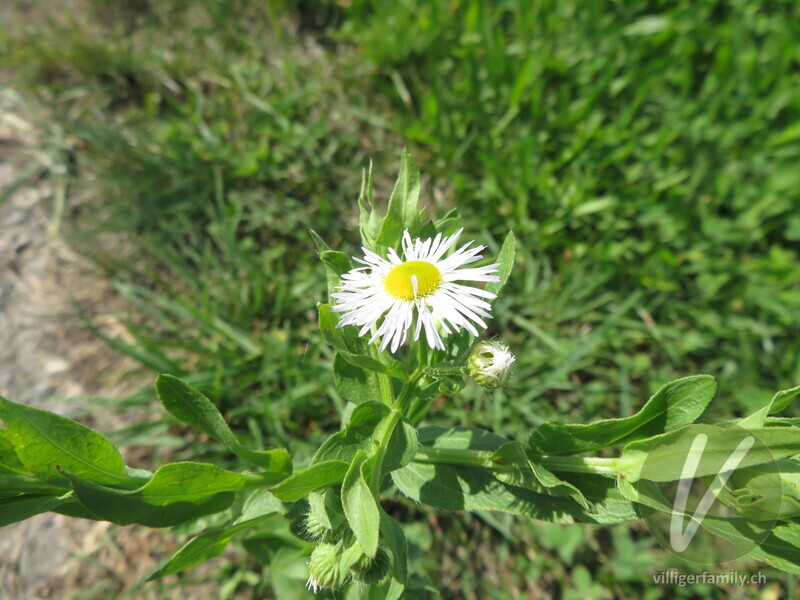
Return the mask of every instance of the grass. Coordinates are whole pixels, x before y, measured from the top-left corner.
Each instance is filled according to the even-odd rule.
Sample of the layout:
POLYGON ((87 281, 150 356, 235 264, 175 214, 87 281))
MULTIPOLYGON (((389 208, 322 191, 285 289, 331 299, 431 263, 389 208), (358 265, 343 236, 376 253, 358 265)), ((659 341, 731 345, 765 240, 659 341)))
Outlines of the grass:
MULTIPOLYGON (((324 278, 305 228, 314 227, 334 248, 355 252, 355 204, 361 168, 374 159, 378 197, 388 197, 401 145, 408 144, 425 174, 424 195, 434 214, 457 205, 470 232, 494 249, 512 226, 523 248, 489 334, 501 334, 520 358, 514 383, 489 395, 472 386, 429 417, 444 423, 481 424, 520 438, 545 420, 579 421, 630 414, 664 381, 690 373, 709 372, 719 379, 719 393, 709 420, 740 414, 800 380, 800 260, 800 174, 800 100, 795 92, 800 81, 800 9, 794 2, 483 2, 479 0, 376 2, 197 2, 126 0, 109 12, 99 0, 75 0, 75 10, 58 14, 34 3, 33 18, 11 11, 17 25, 0 35, 0 64, 17 88, 49 105, 72 161, 70 186, 92 200, 67 205, 73 243, 106 267, 120 294, 129 301, 126 338, 108 342, 138 359, 145 371, 186 375, 218 401, 228 417, 258 445, 290 445, 296 456, 307 456, 344 407, 329 377, 330 353, 315 330, 314 304, 324 296, 324 278)), ((549 529, 542 535, 535 524, 489 522, 452 516, 447 526, 481 550, 467 564, 506 572, 501 582, 525 598, 527 581, 544 579, 538 590, 558 596, 570 580, 587 597, 638 595, 648 589, 647 570, 669 559, 654 549, 653 562, 628 560, 648 545, 637 531, 589 529, 549 529), (510 553, 531 554, 528 560, 497 562, 510 553)), ((459 577, 467 570, 457 560, 421 561, 432 581, 445 581, 447 598, 481 598, 498 587, 459 577)), ((714 597, 720 590, 696 588, 701 597, 714 597)), ((221 452, 198 442, 190 451, 221 452)), ((440 552, 457 549, 435 536, 440 552)))

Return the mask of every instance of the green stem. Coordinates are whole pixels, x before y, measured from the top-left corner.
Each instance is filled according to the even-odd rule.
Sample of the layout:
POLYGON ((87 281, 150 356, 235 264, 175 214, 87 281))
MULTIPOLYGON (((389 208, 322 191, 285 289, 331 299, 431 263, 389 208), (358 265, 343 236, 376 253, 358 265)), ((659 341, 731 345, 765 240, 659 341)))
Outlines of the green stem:
POLYGON ((392 384, 391 383, 390 376, 378 372, 378 380, 381 398, 381 401, 388 406, 392 406, 393 400, 392 384))
MULTIPOLYGON (((379 388, 381 402, 391 407, 393 403, 393 396, 392 385, 390 376, 383 373, 377 373, 379 388)), ((380 361, 378 352, 374 344, 369 344, 369 350, 371 355, 375 360, 380 361)))
POLYGON ((433 464, 449 464, 469 466, 490 467, 496 464, 491 460, 492 452, 484 451, 426 447, 423 446, 418 449, 414 459, 415 462, 433 464))
POLYGON ((620 460, 616 458, 588 457, 571 456, 547 456, 538 458, 537 462, 548 469, 554 471, 595 474, 610 476, 615 476, 621 473, 620 460))
POLYGON ((428 367, 425 369, 425 373, 433 376, 442 375, 469 375, 469 370, 467 366, 459 366, 457 367, 428 367))
MULTIPOLYGON (((414 458, 414 462, 433 464, 449 464, 499 469, 505 467, 502 463, 492 460, 493 452, 485 451, 422 447, 417 452, 414 458)), ((539 458, 535 461, 550 470, 564 472, 585 473, 609 476, 615 476, 621 473, 618 458, 582 457, 569 456, 563 457, 547 456, 539 458)))

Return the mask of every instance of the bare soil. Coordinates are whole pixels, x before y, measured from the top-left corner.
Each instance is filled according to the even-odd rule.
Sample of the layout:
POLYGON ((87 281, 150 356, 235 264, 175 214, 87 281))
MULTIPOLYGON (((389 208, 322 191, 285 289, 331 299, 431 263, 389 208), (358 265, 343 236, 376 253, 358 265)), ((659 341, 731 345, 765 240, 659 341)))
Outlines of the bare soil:
MULTIPOLYGON (((85 412, 93 407, 87 397, 115 398, 130 392, 142 382, 124 379, 131 366, 86 328, 81 313, 113 335, 125 334, 113 311, 120 307, 102 274, 70 249, 59 234, 58 223, 64 191, 59 171, 45 152, 35 125, 16 95, 0 90, 0 394, 9 399, 69 416, 84 414, 80 421, 103 432, 121 427, 130 416, 109 410, 85 412)), ((201 581, 210 577, 207 568, 194 576, 191 584, 175 588, 176 577, 166 585, 140 585, 141 580, 178 546, 177 538, 169 533, 137 527, 120 528, 104 522, 83 521, 54 514, 43 514, 18 524, 0 528, 0 600, 103 598, 114 597, 150 599, 177 598, 217 598, 218 583, 201 581)))

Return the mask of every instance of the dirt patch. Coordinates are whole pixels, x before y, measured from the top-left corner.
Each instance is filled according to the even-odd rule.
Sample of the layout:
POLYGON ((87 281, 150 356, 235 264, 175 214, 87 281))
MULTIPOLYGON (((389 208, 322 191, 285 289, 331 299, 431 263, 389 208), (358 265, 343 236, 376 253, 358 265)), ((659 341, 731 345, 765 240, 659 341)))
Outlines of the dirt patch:
MULTIPOLYGON (((70 416, 93 406, 85 400, 88 396, 119 397, 132 391, 140 383, 121 379, 132 367, 85 327, 79 313, 88 314, 93 322, 119 328, 112 311, 119 306, 103 275, 65 245, 57 230, 66 190, 59 188, 59 166, 44 152, 35 128, 16 96, 8 92, 0 93, 0 394, 11 400, 70 416)), ((46 514, 0 529, 0 600, 115 597, 151 599, 217 597, 217 582, 201 582, 208 569, 194 576, 196 584, 182 587, 156 585, 140 586, 139 582, 177 547, 176 538, 168 533, 136 527, 119 528, 106 523, 77 520, 54 514, 46 514)), ((110 410, 94 411, 81 421, 102 431, 120 428, 130 416, 110 410)))

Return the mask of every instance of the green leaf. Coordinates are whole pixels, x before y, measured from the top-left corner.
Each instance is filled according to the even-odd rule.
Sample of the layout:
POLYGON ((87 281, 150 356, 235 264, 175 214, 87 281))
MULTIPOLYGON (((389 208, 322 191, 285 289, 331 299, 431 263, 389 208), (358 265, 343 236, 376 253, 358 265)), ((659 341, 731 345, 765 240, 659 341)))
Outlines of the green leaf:
POLYGON ((697 461, 697 466, 691 477, 700 477, 719 473, 726 462, 746 439, 754 438, 755 442, 742 457, 735 469, 768 463, 800 453, 800 430, 792 428, 773 428, 745 429, 697 424, 687 426, 682 429, 651 438, 630 443, 624 448, 618 465, 630 481, 634 482, 641 478, 657 482, 677 481, 682 478, 684 466, 690 461, 697 461), (703 446, 697 443, 704 440, 703 446))
POLYGON ((738 516, 751 520, 765 521, 800 517, 800 466, 794 460, 780 460, 775 462, 736 470, 731 474, 726 486, 720 490, 718 499, 733 509, 738 516))
POLYGON ((516 250, 515 237, 513 231, 509 231, 504 241, 496 261, 500 263, 498 273, 500 277, 500 282, 489 282, 486 286, 485 290, 498 295, 502 289, 506 284, 513 269, 516 250))
POLYGON ((443 237, 448 237, 454 234, 459 228, 461 220, 458 213, 457 209, 454 208, 449 211, 440 219, 433 223, 433 230, 430 234, 426 234, 425 237, 435 237, 436 233, 441 233, 443 237))
POLYGON ((383 219, 383 215, 375 208, 373 196, 372 171, 372 162, 370 161, 369 168, 362 174, 362 183, 358 203, 360 210, 359 223, 359 227, 362 240, 362 245, 371 250, 375 250, 375 243, 379 233, 383 219))
MULTIPOLYGON (((429 464, 413 461, 404 467, 392 473, 392 478, 401 492, 416 501, 446 510, 479 510, 502 511, 555 522, 568 523, 578 520, 597 522, 570 498, 541 494, 525 488, 504 483, 495 478, 490 470, 484 467, 443 464, 429 464)), ((423 445, 436 448, 477 450, 496 452, 508 439, 483 430, 461 427, 447 428, 435 426, 422 428, 418 432, 420 441, 423 445)))
POLYGON ((60 495, 64 494, 64 488, 52 485, 34 477, 25 475, 21 475, 15 472, 0 470, 0 498, 15 496, 22 493, 60 495))
POLYGON ((559 476, 579 489, 588 503, 588 513, 591 517, 593 522, 603 524, 613 524, 638 519, 639 516, 632 501, 625 497, 618 488, 614 479, 604 476, 581 473, 559 473, 559 476))
POLYGON ((800 385, 790 389, 777 392, 771 400, 769 414, 772 415, 782 411, 787 408, 794 398, 800 395, 800 385))
POLYGON ((377 551, 380 527, 379 505, 368 483, 370 470, 374 468, 374 461, 378 455, 369 458, 360 449, 356 454, 344 478, 342 486, 342 504, 348 523, 364 553, 370 557, 374 557, 377 551))
MULTIPOLYGON (((338 460, 350 463, 359 450, 370 454, 375 446, 374 440, 381 425, 391 412, 389 407, 379 402, 365 402, 354 409, 346 426, 323 442, 313 458, 312 463, 333 460, 338 460)), ((387 473, 408 463, 413 457, 419 444, 415 428, 403 417, 395 428, 389 440, 388 447, 382 468, 382 473, 387 473)))
POLYGON ((340 573, 347 573, 351 568, 360 558, 364 554, 360 544, 357 540, 353 542, 341 552, 338 568, 340 573))
POLYGON ((537 493, 528 489, 503 483, 494 478, 488 468, 412 462, 408 465, 392 473, 393 480, 401 492, 413 500, 441 509, 453 511, 469 511, 478 510, 501 511, 559 523, 570 523, 580 520, 595 522, 571 499, 537 493))
POLYGON ((460 427, 426 426, 418 430, 419 442, 423 445, 436 448, 480 450, 493 452, 510 440, 488 431, 476 428, 460 427))
MULTIPOLYGON (((795 523, 775 523, 775 512, 763 524, 739 517, 724 518, 708 515, 699 520, 699 524, 707 531, 729 542, 742 552, 755 559, 764 561, 773 566, 788 572, 800 573, 800 527, 795 523)), ((634 486, 623 478, 618 481, 621 492, 631 499, 663 513, 672 515, 676 512, 673 503, 667 500, 655 484, 646 480, 641 480, 634 486)))
POLYGON ((374 446, 372 441, 379 426, 391 411, 389 407, 379 402, 365 402, 354 409, 346 426, 326 440, 317 451, 312 459, 312 463, 318 463, 323 461, 338 460, 348 463, 352 461, 358 450, 369 452, 374 446))
POLYGON ((56 470, 57 466, 74 474, 102 484, 125 486, 140 485, 142 481, 129 477, 119 450, 104 436, 70 419, 42 410, 15 403, 0 397, 0 415, 8 429, 10 438, 17 457, 27 470, 43 480, 60 486, 66 483, 56 470))
POLYGON ((203 394, 183 381, 171 375, 161 374, 156 381, 156 389, 160 400, 165 409, 178 419, 219 441, 229 450, 241 458, 274 475, 269 482, 277 482, 292 472, 291 458, 285 449, 276 449, 268 451, 253 451, 245 447, 237 440, 218 410, 203 394))
POLYGON ((24 494, 26 495, 16 496, 9 498, 0 499, 0 527, 25 520, 38 514, 53 510, 66 501, 69 495, 64 495, 57 497, 50 495, 24 494))
POLYGON ((545 423, 532 432, 528 445, 529 452, 533 455, 568 455, 595 451, 624 444, 634 440, 646 438, 672 430, 695 421, 702 413, 716 391, 716 383, 712 376, 696 375, 671 382, 662 387, 645 405, 638 413, 627 418, 609 419, 586 425, 576 424, 545 423))
POLYGON ((329 301, 333 301, 331 295, 341 285, 341 275, 351 270, 353 266, 349 256, 341 252, 331 250, 318 234, 314 230, 308 229, 317 247, 317 251, 321 261, 326 265, 327 283, 329 301))
POLYGON ((311 237, 315 244, 318 253, 320 253, 331 250, 331 248, 315 230, 309 228, 308 230, 311 237))
POLYGON ((340 356, 348 362, 358 367, 378 373, 385 374, 403 381, 408 378, 402 365, 387 353, 383 353, 380 360, 366 355, 366 340, 357 336, 358 328, 354 326, 337 327, 339 320, 338 315, 332 311, 332 307, 327 304, 320 303, 317 305, 320 330, 328 343, 337 350, 340 356))
POLYGON ((128 491, 104 487, 70 473, 63 472, 69 478, 79 502, 99 518, 121 525, 138 524, 154 527, 166 527, 186 522, 205 515, 223 511, 230 507, 237 491, 244 489, 245 479, 240 475, 209 464, 188 462, 166 464, 158 469, 150 481, 137 490, 128 491))
POLYGON ((298 472, 284 480, 271 490, 276 497, 285 502, 296 502, 315 490, 342 481, 350 466, 347 462, 336 460, 329 460, 314 464, 306 470, 298 472))
POLYGON ((383 511, 381 509, 380 520, 380 529, 386 544, 393 557, 391 576, 391 582, 385 596, 387 600, 396 600, 402 596, 407 578, 407 562, 408 550, 406 538, 398 522, 383 511))
POLYGON ((767 404, 752 414, 745 418, 734 421, 737 426, 747 428, 759 428, 764 426, 769 415, 775 414, 785 409, 796 396, 800 394, 800 385, 790 389, 777 392, 767 404))
POLYGON ((726 520, 706 516, 701 523, 702 527, 713 534, 727 540, 753 558, 764 562, 776 568, 789 573, 800 574, 800 525, 792 522, 766 526, 743 519, 734 519, 726 520), (754 550, 753 543, 757 544, 754 550))
POLYGON ((203 562, 210 560, 222 554, 230 541, 236 534, 249 529, 263 522, 275 514, 269 514, 226 527, 206 531, 196 536, 184 545, 170 558, 155 571, 147 577, 146 581, 153 581, 179 572, 203 562))
POLYGON ((310 493, 307 498, 311 514, 323 524, 325 528, 332 531, 338 529, 343 523, 345 519, 340 500, 333 488, 328 488, 323 493, 315 492, 310 493))
POLYGON ((541 465, 529 460, 524 445, 519 442, 513 441, 505 444, 498 448, 490 459, 497 463, 497 467, 492 469, 492 473, 500 482, 527 488, 537 492, 557 496, 565 496, 571 498, 588 511, 588 503, 578 488, 571 484, 560 479, 541 465))
POLYGON ((382 467, 382 472, 385 474, 402 467, 409 463, 414 457, 419 446, 419 440, 416 428, 406 419, 402 418, 395 428, 389 441, 387 450, 382 467))
POLYGON ((283 549, 293 552, 300 552, 304 557, 302 568, 296 579, 305 581, 309 574, 305 563, 312 550, 313 545, 297 537, 291 532, 288 519, 270 519, 260 527, 258 532, 250 536, 243 541, 244 548, 263 564, 277 567, 276 556, 283 549))
POLYGON ((399 175, 390 199, 386 213, 375 241, 375 251, 382 257, 390 246, 399 249, 404 228, 408 229, 413 238, 419 225, 419 217, 417 207, 420 190, 420 174, 416 162, 405 147, 401 154, 401 162, 399 175))
POLYGON ((261 516, 283 511, 283 505, 280 500, 270 493, 262 489, 256 489, 245 501, 240 516, 236 521, 247 521, 261 516))
POLYGON ((6 429, 0 429, 0 472, 23 474, 30 474, 19 459, 14 448, 10 431, 6 429))
POLYGON ((334 382, 339 393, 348 401, 358 405, 364 402, 375 401, 380 398, 380 390, 376 372, 355 365, 348 361, 337 352, 333 360, 334 382))

